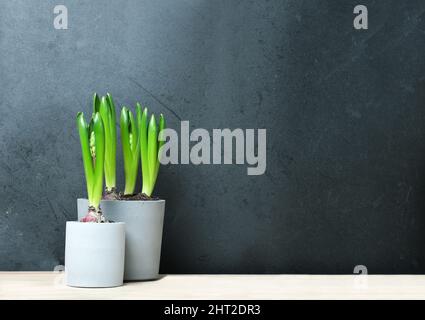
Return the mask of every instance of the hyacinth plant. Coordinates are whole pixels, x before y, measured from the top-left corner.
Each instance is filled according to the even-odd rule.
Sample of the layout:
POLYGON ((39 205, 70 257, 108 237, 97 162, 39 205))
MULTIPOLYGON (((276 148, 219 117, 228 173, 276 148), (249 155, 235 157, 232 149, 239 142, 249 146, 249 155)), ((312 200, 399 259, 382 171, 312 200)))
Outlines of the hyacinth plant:
POLYGON ((137 102, 136 107, 136 120, 131 111, 126 107, 122 107, 120 124, 121 128, 121 137, 123 152, 125 180, 125 185, 124 196, 129 196, 134 195, 138 171, 139 160, 141 160, 143 185, 142 188, 142 193, 149 198, 152 195, 158 175, 160 163, 159 161, 161 148, 164 143, 162 136, 162 131, 165 127, 165 119, 161 113, 158 125, 153 113, 148 122, 148 108, 142 109, 141 105, 137 102))
POLYGON ((108 199, 110 200, 117 199, 116 184, 116 147, 117 143, 116 128, 116 115, 115 106, 112 97, 109 93, 101 98, 95 93, 93 99, 93 113, 99 113, 103 122, 105 133, 105 161, 104 165, 105 183, 105 188, 104 199, 108 199))
MULTIPOLYGON (((121 133, 121 140, 123 152, 124 167, 125 183, 124 196, 133 195, 135 189, 138 171, 140 147, 139 141, 138 126, 136 125, 136 121, 132 113, 128 108, 124 106, 121 111, 120 125, 121 133)), ((136 118, 141 111, 140 108, 136 108, 136 118)))
POLYGON ((77 115, 77 125, 79 133, 87 188, 89 206, 87 215, 80 220, 83 222, 106 222, 105 218, 102 213, 100 207, 100 203, 102 196, 105 153, 105 132, 103 122, 100 113, 98 112, 93 113, 90 123, 87 124, 84 118, 84 114, 80 111, 77 115))
POLYGON ((164 144, 163 131, 165 128, 165 121, 164 116, 160 113, 159 120, 158 126, 154 114, 151 115, 149 122, 148 121, 148 109, 145 107, 142 113, 140 103, 136 107, 137 111, 137 119, 139 130, 140 149, 141 153, 142 173, 143 182, 142 193, 150 197, 154 189, 159 170, 160 162, 159 163, 161 148, 164 144))

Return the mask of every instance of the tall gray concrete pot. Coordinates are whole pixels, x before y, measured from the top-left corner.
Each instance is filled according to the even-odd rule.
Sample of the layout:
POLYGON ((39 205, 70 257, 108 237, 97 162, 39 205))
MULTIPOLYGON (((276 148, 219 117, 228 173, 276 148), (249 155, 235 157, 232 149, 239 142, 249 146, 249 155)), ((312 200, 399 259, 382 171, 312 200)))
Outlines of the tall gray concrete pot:
MULTIPOLYGON (((163 227, 165 204, 165 200, 141 201, 132 201, 102 200, 100 205, 104 215, 108 220, 124 222, 126 226, 125 270, 124 275, 124 280, 153 280, 159 278, 159 272, 163 227)), ((87 199, 78 199, 77 203, 78 209, 78 218, 80 219, 85 216, 88 207, 88 203, 87 199)))

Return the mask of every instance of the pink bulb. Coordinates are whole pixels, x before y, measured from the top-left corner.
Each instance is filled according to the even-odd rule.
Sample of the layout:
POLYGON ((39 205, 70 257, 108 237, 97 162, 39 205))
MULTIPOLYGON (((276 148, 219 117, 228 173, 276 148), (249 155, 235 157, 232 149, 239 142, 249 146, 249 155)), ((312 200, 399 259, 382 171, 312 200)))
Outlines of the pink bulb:
POLYGON ((97 222, 97 221, 96 217, 93 216, 89 214, 88 214, 79 221, 84 222, 97 222))

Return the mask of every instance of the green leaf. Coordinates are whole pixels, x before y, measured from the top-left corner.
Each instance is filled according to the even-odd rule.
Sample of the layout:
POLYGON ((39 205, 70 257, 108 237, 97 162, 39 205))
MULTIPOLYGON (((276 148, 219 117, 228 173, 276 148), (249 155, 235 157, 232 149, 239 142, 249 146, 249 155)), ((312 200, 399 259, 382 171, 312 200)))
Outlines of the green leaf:
POLYGON ((129 195, 134 193, 137 177, 139 158, 140 146, 139 141, 139 137, 137 128, 132 112, 127 108, 123 106, 121 113, 120 125, 121 131, 121 139, 123 151, 124 164, 125 182, 125 187, 124 194, 129 195))
MULTIPOLYGON (((112 136, 114 137, 111 149, 114 155, 116 155, 116 148, 117 140, 116 135, 117 137, 116 130, 116 110, 114 102, 112 97, 108 92, 107 95, 107 99, 109 104, 110 110, 110 126, 109 130, 110 130, 112 136)), ((116 157, 114 157, 114 166, 116 169, 116 157)))
POLYGON ((94 171, 94 184, 92 194, 92 205, 98 210, 102 196, 103 186, 104 163, 105 155, 105 134, 103 122, 99 113, 97 111, 93 117, 92 122, 92 126, 95 137, 95 148, 94 171))
MULTIPOLYGON (((150 184, 150 175, 148 159, 148 147, 147 124, 147 119, 148 109, 144 108, 143 112, 138 119, 139 133, 140 139, 141 155, 142 173, 143 183, 142 192, 147 194, 150 184)), ((140 105, 139 106, 141 109, 140 105)))
POLYGON ((158 159, 158 135, 157 126, 154 114, 152 114, 149 122, 148 129, 148 159, 148 163, 150 174, 149 188, 147 194, 149 197, 152 193, 156 180, 155 172, 158 159))
POLYGON ((89 135, 89 129, 87 124, 84 118, 84 114, 81 112, 79 112, 76 117, 77 121, 77 127, 79 132, 82 156, 85 174, 87 191, 89 202, 91 202, 92 198, 92 190, 94 175, 93 163, 90 150, 89 135))
POLYGON ((103 182, 104 158, 105 152, 105 142, 103 122, 99 113, 98 112, 94 113, 89 124, 87 124, 84 118, 84 114, 80 112, 77 115, 77 125, 79 132, 83 161, 85 172, 88 197, 90 206, 94 206, 97 210, 99 208, 100 202, 102 196, 103 182), (93 148, 91 151, 90 140, 91 138, 93 143, 93 148))
POLYGON ((104 168, 106 189, 109 191, 116 187, 116 140, 115 123, 113 119, 112 113, 115 113, 115 110, 112 110, 110 103, 110 99, 106 97, 102 97, 100 104, 100 114, 104 125, 105 135, 105 163, 104 168), (115 130, 111 130, 112 127, 115 130))
POLYGON ((98 93, 94 93, 93 100, 93 114, 96 114, 94 113, 99 112, 100 104, 100 100, 97 94, 98 93))
POLYGON ((166 123, 163 114, 160 114, 159 124, 158 141, 158 153, 156 171, 156 177, 157 175, 159 170, 161 154, 161 148, 164 144, 165 143, 163 130, 166 128, 166 123))
POLYGON ((152 193, 154 189, 158 175, 160 163, 159 161, 161 154, 160 155, 161 150, 161 147, 164 145, 165 141, 161 141, 160 137, 164 136, 163 135, 163 131, 165 128, 165 120, 162 114, 160 114, 159 125, 159 130, 157 138, 157 147, 155 167, 154 167, 151 178, 150 191, 151 194, 152 193))
POLYGON ((109 131, 112 138, 110 145, 111 154, 113 154, 113 159, 111 155, 110 164, 111 168, 113 168, 114 174, 113 182, 111 182, 111 186, 116 186, 116 153, 117 143, 116 122, 116 110, 114 102, 112 97, 111 94, 107 93, 107 98, 109 103, 110 111, 109 131))

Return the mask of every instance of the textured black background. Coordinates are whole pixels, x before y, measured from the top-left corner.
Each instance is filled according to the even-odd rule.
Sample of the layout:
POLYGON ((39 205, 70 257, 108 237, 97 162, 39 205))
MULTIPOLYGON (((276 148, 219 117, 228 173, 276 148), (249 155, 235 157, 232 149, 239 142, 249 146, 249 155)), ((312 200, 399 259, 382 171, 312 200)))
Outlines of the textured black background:
MULTIPOLYGON (((353 8, 359 1, 308 0, 250 0, 72 1, 0 0, 0 270, 52 270, 55 265, 63 263, 65 221, 76 219, 76 197, 85 196, 85 184, 75 120, 76 111, 89 112, 92 92, 111 92, 119 103, 134 106, 136 100, 149 105, 154 112, 164 112, 170 127, 179 128, 179 119, 189 120, 192 128, 267 128, 267 174, 247 177, 245 166, 181 165, 161 167, 156 193, 167 200, 161 269, 162 273, 351 273, 355 265, 365 264, 371 273, 425 273, 425 4, 424 0, 360 1, 369 8, 369 30, 358 31, 353 28, 353 8), (53 29, 53 6, 64 3, 69 9, 69 30, 53 29)), ((123 186, 122 157, 119 153, 119 185, 123 186)))

